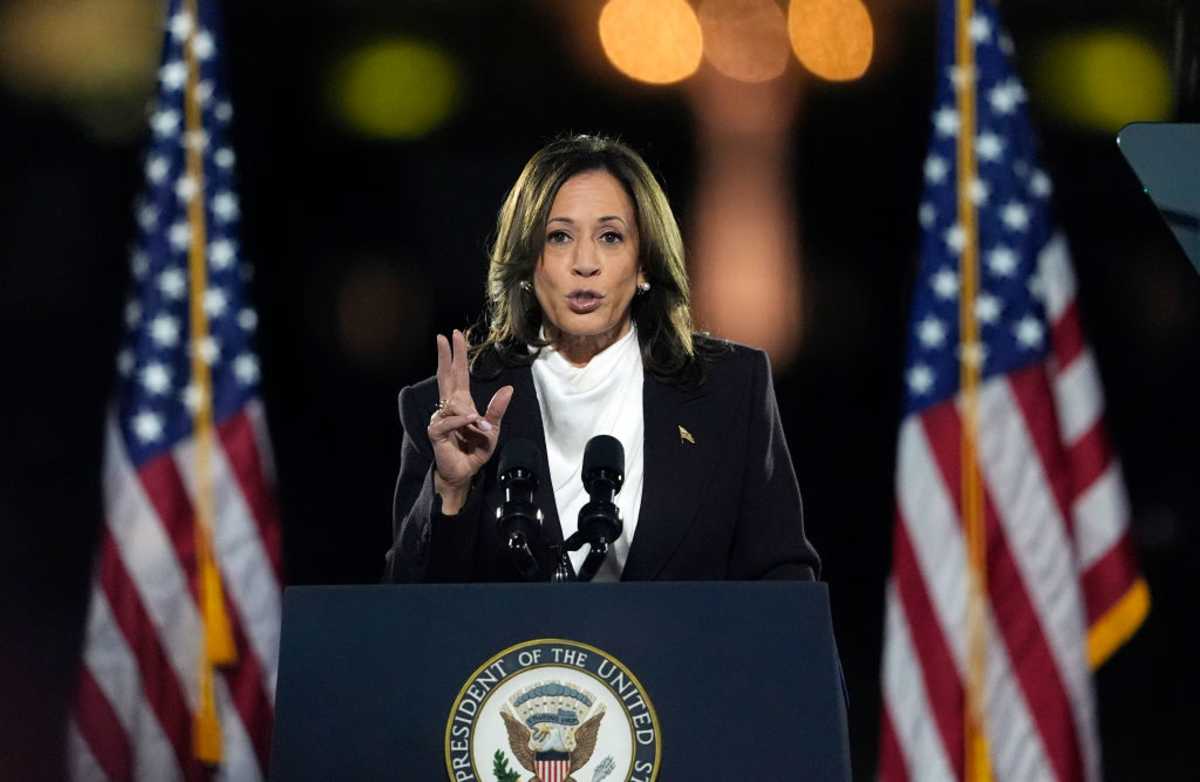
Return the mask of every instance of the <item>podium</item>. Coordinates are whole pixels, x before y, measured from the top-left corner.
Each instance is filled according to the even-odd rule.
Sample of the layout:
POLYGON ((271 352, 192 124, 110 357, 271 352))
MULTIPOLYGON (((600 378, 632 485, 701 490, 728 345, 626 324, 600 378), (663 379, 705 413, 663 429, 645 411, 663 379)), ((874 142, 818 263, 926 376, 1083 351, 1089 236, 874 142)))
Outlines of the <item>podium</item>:
POLYGON ((835 649, 826 585, 807 582, 651 583, 400 585, 289 588, 285 593, 271 770, 272 780, 456 780, 463 782, 623 782, 725 780, 850 780, 844 685, 835 649))

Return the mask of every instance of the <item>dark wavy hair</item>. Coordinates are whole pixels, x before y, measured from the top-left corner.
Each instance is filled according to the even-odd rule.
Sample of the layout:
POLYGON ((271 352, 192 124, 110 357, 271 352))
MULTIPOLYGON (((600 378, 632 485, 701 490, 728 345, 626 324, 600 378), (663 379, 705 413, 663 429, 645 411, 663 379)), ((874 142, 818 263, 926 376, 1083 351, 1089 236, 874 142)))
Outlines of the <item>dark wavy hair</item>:
POLYGON ((649 167, 637 153, 619 140, 597 135, 569 135, 554 140, 531 156, 499 210, 487 277, 485 314, 471 333, 472 369, 478 373, 497 360, 496 373, 502 367, 529 365, 548 342, 538 335, 544 316, 534 295, 522 289, 521 282, 530 281, 542 254, 549 211, 562 184, 579 173, 605 170, 620 182, 635 208, 639 240, 639 265, 651 287, 647 293, 636 295, 630 304, 646 371, 671 384, 688 385, 704 382, 706 359, 721 351, 721 343, 703 334, 694 334, 682 236, 666 196, 649 167))

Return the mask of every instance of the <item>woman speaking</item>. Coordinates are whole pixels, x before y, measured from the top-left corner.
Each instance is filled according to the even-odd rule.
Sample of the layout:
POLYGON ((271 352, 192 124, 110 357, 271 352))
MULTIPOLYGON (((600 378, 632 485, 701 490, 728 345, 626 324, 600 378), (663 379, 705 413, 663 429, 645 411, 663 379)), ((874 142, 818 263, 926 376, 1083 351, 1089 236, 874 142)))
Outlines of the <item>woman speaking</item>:
POLYGON ((579 135, 552 142, 529 160, 501 207, 487 278, 486 334, 437 336, 437 376, 402 390, 399 403, 404 433, 401 467, 394 500, 394 542, 386 557, 389 581, 513 581, 528 578, 496 523, 503 498, 495 454, 517 439, 537 443, 534 503, 542 513, 541 533, 529 542, 539 574, 575 574, 584 563, 588 547, 563 553, 589 497, 581 476, 586 444, 597 434, 619 439, 625 454, 623 483, 615 498, 623 524, 594 580, 812 579, 819 559, 804 535, 801 498, 778 413, 767 356, 763 352, 693 333, 682 239, 667 199, 645 162, 626 145, 603 137, 579 135))

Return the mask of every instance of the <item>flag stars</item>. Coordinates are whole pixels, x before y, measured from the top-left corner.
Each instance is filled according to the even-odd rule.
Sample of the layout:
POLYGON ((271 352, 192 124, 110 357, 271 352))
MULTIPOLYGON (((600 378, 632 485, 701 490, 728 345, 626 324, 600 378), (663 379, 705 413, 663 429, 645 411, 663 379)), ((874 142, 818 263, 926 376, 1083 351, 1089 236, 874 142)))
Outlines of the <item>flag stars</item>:
POLYGON ((207 105, 211 100, 214 90, 214 84, 209 80, 200 81, 196 86, 195 95, 197 103, 202 107, 207 105))
POLYGON ((162 66, 159 71, 159 78, 164 88, 171 92, 177 91, 183 87, 187 80, 187 66, 181 61, 175 60, 167 63, 162 66))
POLYGON ((943 237, 948 249, 955 254, 960 254, 964 249, 966 242, 966 234, 965 230, 961 224, 957 222, 945 231, 943 237))
POLYGON ((209 260, 214 269, 220 270, 224 270, 230 267, 236 258, 236 247, 233 241, 224 238, 213 241, 209 246, 209 260))
POLYGON ((951 269, 947 267, 940 270, 932 275, 931 284, 936 295, 940 298, 948 300, 955 298, 957 296, 959 288, 959 282, 958 275, 951 269))
POLYGON ((174 189, 175 194, 179 200, 185 203, 189 202, 196 195, 198 188, 196 180, 189 175, 184 175, 177 180, 174 189))
POLYGON ((958 112, 949 106, 943 106, 936 111, 933 116, 933 121, 936 132, 940 136, 948 137, 955 136, 958 132, 960 125, 960 120, 958 112))
POLYGON ((1027 288, 1031 296, 1038 301, 1044 300, 1045 292, 1045 283, 1040 273, 1035 273, 1029 277, 1027 284, 1027 288))
POLYGON ((149 157, 146 163, 145 171, 147 179, 154 184, 161 184, 166 178, 169 173, 170 166, 168 160, 159 154, 149 157))
POLYGON ((1012 201, 1005 205, 1001 212, 1001 218, 1005 226, 1013 231, 1020 232, 1026 231, 1029 225, 1030 217, 1028 208, 1024 205, 1016 201, 1012 201))
POLYGON ((940 348, 944 343, 946 338, 946 328, 942 321, 931 315, 919 322, 917 326, 917 337, 923 347, 930 349, 940 348))
POLYGON ((214 111, 214 115, 216 119, 222 122, 229 122, 233 115, 233 109, 231 103, 224 101, 217 105, 214 111))
POLYGON ((185 12, 179 12, 169 18, 167 28, 171 36, 177 41, 181 42, 189 36, 193 29, 193 21, 191 15, 185 12))
POLYGON ((202 152, 206 150, 209 143, 209 136, 207 132, 199 128, 198 130, 190 131, 184 134, 182 141, 185 148, 192 149, 202 152))
POLYGON ((1018 320, 1014 328, 1014 336, 1020 345, 1028 349, 1035 349, 1041 346, 1044 336, 1044 327, 1038 319, 1030 314, 1018 320))
POLYGON ((144 278, 149 270, 149 256, 143 251, 137 250, 133 252, 131 259, 131 271, 134 278, 140 280, 144 278))
POLYGON ((172 136, 177 132, 180 121, 179 113, 170 109, 156 111, 151 117, 150 123, 152 130, 157 137, 164 138, 172 136))
POLYGON ((986 43, 990 38, 993 31, 993 26, 991 21, 985 15, 976 13, 972 17, 969 26, 969 32, 972 39, 975 43, 986 43))
POLYGON ((235 155, 231 148, 223 147, 216 151, 214 157, 214 161, 218 167, 225 169, 231 169, 235 162, 235 155))
POLYGON ((238 200, 234 194, 228 191, 222 191, 215 196, 212 201, 212 209, 214 214, 219 221, 225 222, 229 222, 236 219, 239 214, 238 200))
POLYGON ((994 86, 988 93, 988 100, 992 109, 996 114, 1003 115, 1011 114, 1016 108, 1018 101, 1017 95, 1011 88, 1010 84, 1007 83, 994 86))
POLYGON ((179 251, 185 250, 188 246, 191 240, 191 229, 188 222, 180 221, 173 224, 168 231, 168 240, 174 250, 179 251))
POLYGON ((164 271, 159 275, 158 284, 160 291, 166 296, 172 299, 182 299, 186 291, 186 280, 183 273, 180 269, 172 268, 164 271))
POLYGON ((959 90, 969 83, 976 80, 976 70, 971 66, 952 65, 947 70, 949 79, 955 90, 959 90))
POLYGON ((208 60, 215 52, 215 46, 213 38, 209 31, 205 30, 201 30, 193 37, 192 42, 193 51, 199 60, 208 60))
POLYGON ((998 277, 1009 277, 1013 275, 1017 267, 1018 259, 1016 252, 1011 248, 1005 245, 998 245, 988 252, 986 260, 989 270, 998 277))
POLYGON ((173 347, 178 344, 180 327, 178 319, 169 315, 164 314, 156 317, 150 322, 149 331, 152 340, 161 347, 166 348, 173 347))
POLYGON ((1037 168, 1032 174, 1030 178, 1029 185, 1030 192, 1035 196, 1041 198, 1046 198, 1052 193, 1052 184, 1049 175, 1037 168))
POLYGON ((241 328, 249 332, 254 331, 257 325, 257 316, 255 310, 248 308, 243 308, 238 315, 238 323, 241 328))
POLYGON ((141 370, 139 377, 141 383, 150 394, 157 396, 165 395, 170 390, 171 376, 169 369, 161 363, 155 362, 147 365, 141 370))
POLYGON ((920 204, 918 211, 918 218, 922 227, 927 229, 933 226, 936 220, 936 210, 932 203, 924 202, 920 204))
POLYGON ((987 202, 990 195, 990 189, 986 183, 979 177, 974 178, 969 187, 969 194, 972 201, 976 206, 984 206, 987 202))
POLYGON ((932 370, 929 366, 922 364, 916 364, 907 372, 906 379, 910 391, 917 396, 921 396, 929 392, 933 386, 935 381, 935 377, 932 370))
POLYGON ((119 374, 123 377, 127 377, 131 374, 135 364, 135 357, 132 350, 126 348, 118 352, 117 359, 117 369, 119 374))
POLYGON ((203 305, 206 313, 212 318, 219 318, 225 313, 228 307, 228 298, 224 291, 218 288, 213 288, 205 292, 203 305))
POLYGON ((197 352, 202 361, 209 366, 213 365, 220 357, 220 346, 218 341, 212 336, 207 336, 200 340, 197 347, 197 352))
POLYGON ((236 378, 244 385, 252 385, 258 381, 260 374, 259 366, 257 358, 251 354, 240 354, 234 361, 233 370, 236 378))
POLYGON ((1002 306, 999 299, 995 296, 987 293, 982 293, 976 298, 975 305, 975 314, 977 319, 982 323, 986 325, 992 325, 999 319, 1001 312, 1002 306))
POLYGON ((976 144, 976 153, 981 161, 990 162, 997 162, 1003 157, 1004 145, 1002 139, 996 134, 990 131, 985 131, 977 137, 976 144))
POLYGON ((141 306, 138 301, 134 300, 127 303, 125 310, 125 320, 128 327, 133 328, 140 321, 142 312, 141 306))
POLYGON ((133 417, 132 422, 133 431, 139 440, 145 445, 161 439, 163 432, 163 417, 151 411, 143 410, 133 417))
POLYGON ((184 389, 182 395, 182 400, 185 407, 192 413, 199 411, 205 400, 205 395, 201 388, 193 382, 188 384, 184 389))
POLYGON ((139 224, 143 230, 148 231, 152 230, 157 226, 159 213, 157 209, 151 205, 143 205, 138 208, 136 218, 139 224))
POLYGON ((949 165, 945 159, 937 155, 933 154, 926 159, 924 166, 924 175, 926 180, 932 184, 939 184, 944 181, 949 171, 949 165))

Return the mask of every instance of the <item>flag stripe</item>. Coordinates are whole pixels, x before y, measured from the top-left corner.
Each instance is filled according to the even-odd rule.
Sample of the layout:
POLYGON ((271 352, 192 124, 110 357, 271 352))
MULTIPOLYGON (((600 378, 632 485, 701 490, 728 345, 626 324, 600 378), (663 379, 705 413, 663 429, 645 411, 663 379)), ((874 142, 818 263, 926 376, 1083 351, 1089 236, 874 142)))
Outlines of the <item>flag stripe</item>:
MULTIPOLYGON (((1079 566, 1086 572, 1092 565, 1109 552, 1126 532, 1129 516, 1129 508, 1119 465, 1112 461, 1102 475, 1080 494, 1073 506, 1077 534, 1079 566)), ((1129 568, 1135 567, 1131 560, 1129 568)))
MULTIPOLYGON (((131 777, 131 770, 126 767, 117 767, 121 775, 115 776, 107 772, 101 765, 88 743, 80 733, 80 729, 74 718, 68 719, 66 737, 68 774, 71 779, 81 782, 123 782, 131 777)), ((110 747, 114 752, 120 749, 110 747)))
MULTIPOLYGON (((894 703, 902 696, 895 690, 889 690, 886 694, 881 710, 881 720, 879 762, 879 778, 887 782, 908 782, 909 778, 907 764, 889 712, 889 703, 894 703)), ((885 682, 889 670, 901 670, 901 665, 894 663, 889 667, 885 661, 885 682)), ((913 720, 911 724, 919 724, 919 720, 913 720)), ((944 778, 953 779, 948 773, 944 778)))
MULTIPOLYGON (((1059 779, 1080 779, 1082 764, 1075 738, 1074 719, 1067 694, 1007 540, 1001 528, 990 492, 985 485, 984 496, 988 568, 987 589, 996 621, 991 631, 998 629, 1011 658, 1016 661, 1015 673, 1030 712, 1042 735, 1054 772, 1059 779)), ((947 403, 930 408, 922 415, 932 453, 955 507, 960 505, 961 475, 960 445, 961 423, 955 409, 947 403)))
POLYGON ((228 463, 249 509, 276 580, 282 580, 281 546, 278 507, 267 481, 267 475, 259 444, 261 436, 257 431, 256 418, 250 408, 258 406, 256 402, 248 405, 232 417, 217 425, 219 439, 228 457, 228 463))
MULTIPOLYGON (((84 766, 95 764, 108 779, 123 780, 131 778, 133 765, 132 754, 127 734, 111 704, 87 666, 81 668, 76 710, 79 728, 87 733, 86 741, 81 735, 79 740, 97 748, 94 754, 88 749, 84 766)), ((94 774, 88 771, 87 776, 94 778, 94 774)), ((71 720, 74 731, 75 720, 71 720)))
MULTIPOLYGON (((924 644, 942 653, 942 666, 938 668, 934 658, 925 658, 909 633, 923 615, 920 611, 912 612, 904 603, 903 591, 894 576, 889 584, 885 605, 888 642, 884 651, 884 696, 887 707, 897 713, 902 733, 892 733, 898 751, 893 755, 882 753, 880 765, 883 779, 900 780, 911 777, 923 780, 954 780, 962 766, 962 720, 947 720, 945 708, 940 715, 934 708, 943 690, 949 690, 952 698, 961 703, 962 690, 955 664, 942 643, 939 651, 940 636, 936 631, 936 620, 928 619, 931 632, 926 634, 924 644), (913 660, 920 663, 919 675, 913 675, 911 668, 913 660)), ((928 603, 921 605, 920 594, 908 598, 924 611, 931 613, 928 603)))
POLYGON ((1084 571, 1082 582, 1087 601, 1087 607, 1089 624, 1095 622, 1123 597, 1139 578, 1132 554, 1132 543, 1130 535, 1126 532, 1107 552, 1084 571))
POLYGON ((168 658, 168 653, 160 643, 160 635, 150 615, 144 608, 136 587, 121 558, 113 539, 106 535, 102 543, 99 572, 101 586, 109 601, 114 619, 129 647, 137 664, 144 695, 174 751, 176 761, 187 781, 202 779, 201 768, 191 755, 191 716, 180 681, 168 658))
MULTIPOLYGON (((250 645, 243 630, 244 622, 240 618, 231 623, 239 659, 232 668, 222 670, 221 674, 229 689, 236 709, 253 745, 253 751, 261 770, 265 771, 268 767, 272 722, 271 700, 263 685, 262 664, 255 651, 250 645)), ((227 609, 231 618, 239 616, 237 608, 227 596, 227 609)))
MULTIPOLYGON (((249 509, 240 492, 222 448, 218 446, 210 452, 209 469, 213 482, 213 498, 217 523, 213 531, 213 543, 222 574, 226 591, 237 607, 235 614, 242 617, 242 629, 259 659, 275 660, 279 639, 280 593, 270 560, 249 509)), ((174 462, 189 498, 194 502, 196 495, 193 446, 189 440, 175 449, 174 462)), ((273 696, 276 671, 273 665, 263 673, 261 685, 273 696)))
POLYGON ((1075 443, 1101 420, 1103 401, 1099 392, 1100 386, 1098 373, 1090 351, 1084 351, 1070 365, 1060 369, 1054 379, 1054 394, 1062 441, 1068 445, 1075 443))
POLYGON ((1073 516, 1071 510, 1074 493, 1072 489, 1072 477, 1066 462, 1053 405, 1049 378, 1045 366, 1041 364, 1035 364, 1009 374, 1008 381, 1014 399, 1024 422, 1037 457, 1042 467, 1043 477, 1054 497, 1058 520, 1065 528, 1067 541, 1073 534, 1073 516))
POLYGON ((1055 359, 1059 367, 1070 366, 1076 358, 1085 351, 1085 343, 1077 300, 1071 300, 1061 315, 1052 325, 1052 333, 1051 338, 1055 359))

